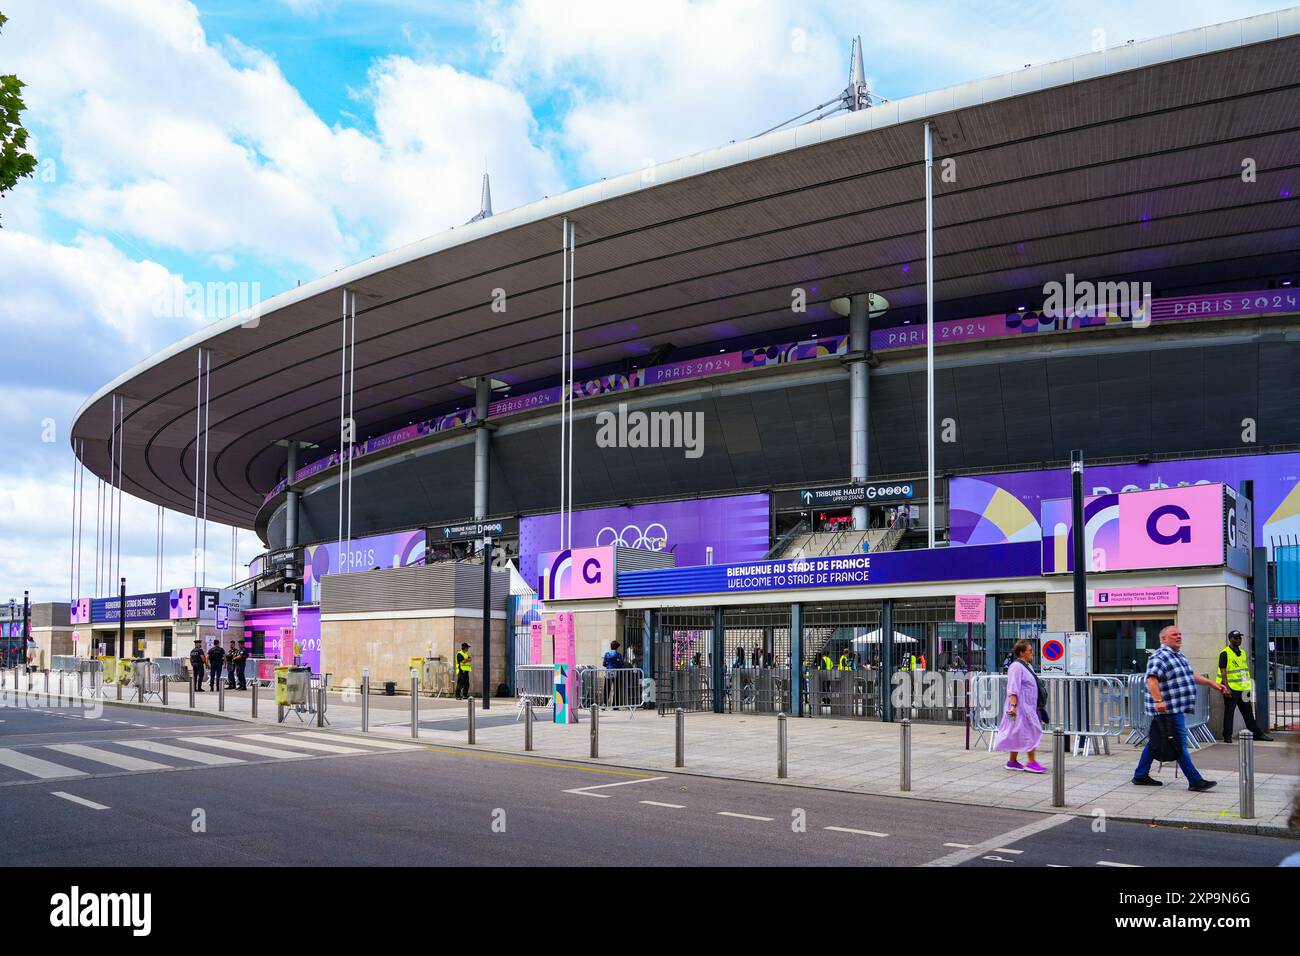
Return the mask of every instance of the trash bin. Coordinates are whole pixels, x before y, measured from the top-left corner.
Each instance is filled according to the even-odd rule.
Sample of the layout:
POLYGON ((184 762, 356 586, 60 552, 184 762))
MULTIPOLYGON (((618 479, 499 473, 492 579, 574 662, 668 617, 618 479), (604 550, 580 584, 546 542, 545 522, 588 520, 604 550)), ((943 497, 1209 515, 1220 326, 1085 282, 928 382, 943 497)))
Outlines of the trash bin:
POLYGON ((384 681, 384 696, 395 696, 396 690, 396 681, 384 681))

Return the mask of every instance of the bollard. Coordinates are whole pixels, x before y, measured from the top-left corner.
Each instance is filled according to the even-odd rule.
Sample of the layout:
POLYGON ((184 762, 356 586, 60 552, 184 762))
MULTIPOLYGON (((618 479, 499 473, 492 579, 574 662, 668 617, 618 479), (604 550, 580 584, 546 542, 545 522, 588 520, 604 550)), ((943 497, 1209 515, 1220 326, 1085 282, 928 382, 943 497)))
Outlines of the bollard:
POLYGON ((910 718, 903 718, 900 723, 900 791, 908 793, 911 789, 911 754, 912 726, 910 718))
POLYGON ((524 748, 527 753, 533 751, 533 712, 531 700, 525 701, 524 718, 524 748))
POLYGON ((326 690, 323 677, 317 690, 316 725, 319 728, 323 728, 326 724, 325 712, 326 698, 326 690))
POLYGON ((59 692, 58 696, 60 705, 61 707, 65 696, 65 677, 66 675, 64 671, 59 671, 59 692))
POLYGON ((161 698, 163 707, 167 707, 169 694, 168 689, 169 681, 165 678, 160 680, 161 686, 161 698))
POLYGON ((675 767, 684 767, 684 736, 685 730, 684 721, 685 711, 681 708, 677 708, 675 712, 675 767))
POLYGON ((599 707, 593 703, 591 707, 590 738, 590 756, 593 758, 599 758, 599 707))
POLYGON ((783 712, 778 714, 777 722, 778 736, 777 775, 779 780, 787 778, 788 719, 786 714, 783 712))
POLYGON ((1254 771, 1253 752, 1254 734, 1248 730, 1242 730, 1239 734, 1239 815, 1241 819, 1255 819, 1254 794, 1254 771))
POLYGON ((412 669, 411 676, 411 735, 413 739, 418 739, 418 674, 412 669))
POLYGON ((1065 807, 1065 735, 1063 729, 1058 726, 1053 730, 1052 807, 1065 807))
POLYGON ((260 682, 255 676, 251 684, 251 715, 255 720, 258 716, 259 706, 259 690, 260 682))
POLYGON ((120 678, 115 681, 116 687, 116 700, 120 702, 123 699, 122 694, 122 684, 120 678))
POLYGON ((224 712, 225 708, 225 682, 219 676, 217 680, 219 712, 224 712))
POLYGON ((361 728, 364 733, 369 731, 370 682, 368 667, 363 674, 361 689, 361 728))
POLYGON ((471 746, 476 743, 475 699, 472 695, 468 699, 468 742, 471 746))
POLYGON ((188 705, 191 710, 195 709, 196 702, 195 699, 195 683, 192 677, 188 684, 188 705))

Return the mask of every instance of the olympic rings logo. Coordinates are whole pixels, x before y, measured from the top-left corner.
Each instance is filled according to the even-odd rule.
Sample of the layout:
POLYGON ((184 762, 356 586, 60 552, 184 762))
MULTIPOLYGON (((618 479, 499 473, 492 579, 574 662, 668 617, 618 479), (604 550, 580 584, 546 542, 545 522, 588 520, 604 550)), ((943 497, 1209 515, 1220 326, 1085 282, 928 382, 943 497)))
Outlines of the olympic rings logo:
POLYGON ((635 525, 628 525, 619 530, 611 526, 604 527, 596 535, 595 546, 622 546, 654 551, 663 551, 667 545, 668 534, 665 525, 656 521, 647 525, 644 530, 635 525))

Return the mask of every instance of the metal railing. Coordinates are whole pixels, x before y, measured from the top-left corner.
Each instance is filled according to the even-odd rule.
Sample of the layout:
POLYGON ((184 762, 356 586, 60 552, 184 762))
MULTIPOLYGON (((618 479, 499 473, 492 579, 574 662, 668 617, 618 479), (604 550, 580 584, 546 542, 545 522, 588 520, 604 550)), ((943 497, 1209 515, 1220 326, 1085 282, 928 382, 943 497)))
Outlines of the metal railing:
MULTIPOLYGON (((1132 712, 1132 682, 1127 675, 1089 675, 1085 676, 1039 675, 1047 691, 1048 724, 1060 728, 1072 739, 1072 752, 1076 755, 1087 755, 1099 748, 1108 754, 1110 737, 1119 738, 1130 724, 1132 712)), ((979 741, 984 741, 991 752, 995 744, 1006 698, 1007 676, 1002 674, 975 674, 971 680, 971 726, 979 741)))
POLYGON ((727 672, 727 684, 725 694, 728 712, 757 713, 788 713, 791 705, 790 667, 730 667, 727 672))
POLYGON ((585 709, 595 706, 602 709, 636 711, 644 705, 642 668, 624 668, 612 669, 592 667, 580 667, 577 673, 579 684, 579 707, 585 709))

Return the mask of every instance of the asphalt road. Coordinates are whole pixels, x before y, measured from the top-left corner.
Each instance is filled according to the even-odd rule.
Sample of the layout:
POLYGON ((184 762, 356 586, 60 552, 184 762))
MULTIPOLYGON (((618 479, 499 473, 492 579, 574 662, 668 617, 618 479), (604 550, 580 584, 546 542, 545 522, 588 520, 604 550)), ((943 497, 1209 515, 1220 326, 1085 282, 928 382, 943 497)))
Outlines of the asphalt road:
POLYGON ((229 865, 767 865, 1124 866, 1271 866, 1297 848, 1293 840, 1111 823, 1099 834, 1087 819, 571 764, 558 760, 477 753, 291 728, 260 728, 228 721, 149 714, 108 705, 94 719, 75 711, 0 709, 0 866, 229 865))

